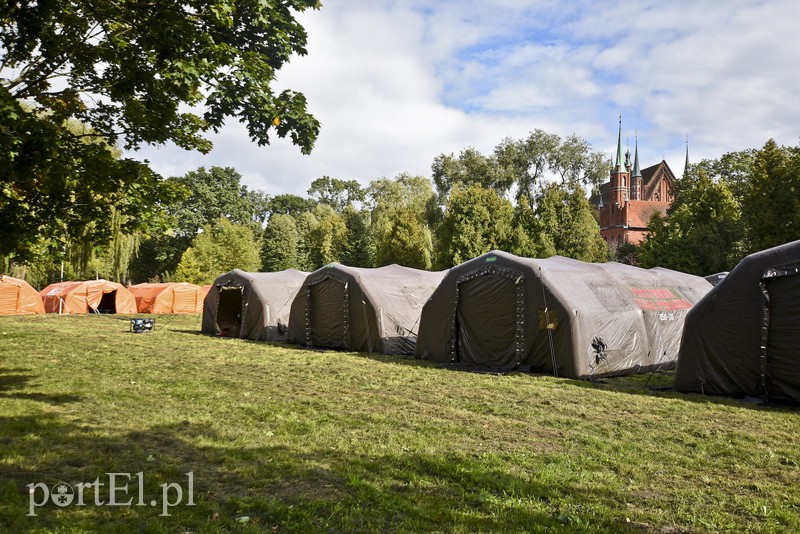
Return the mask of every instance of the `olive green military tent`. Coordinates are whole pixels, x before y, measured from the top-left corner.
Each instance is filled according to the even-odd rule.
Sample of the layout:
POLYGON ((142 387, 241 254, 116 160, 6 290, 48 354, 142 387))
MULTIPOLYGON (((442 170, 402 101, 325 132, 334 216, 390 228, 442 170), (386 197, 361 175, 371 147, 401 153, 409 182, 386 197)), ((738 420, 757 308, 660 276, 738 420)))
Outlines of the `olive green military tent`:
POLYGON ((691 310, 686 320, 674 382, 677 391, 789 400, 800 402, 800 240, 747 256, 691 310))
POLYGON ((281 341, 286 339, 289 312, 292 300, 307 274, 293 269, 272 273, 248 272, 235 269, 218 277, 212 285, 204 299, 203 310, 202 331, 221 336, 248 339, 260 341, 281 341))
POLYGON ((336 263, 332 263, 308 275, 292 304, 289 326, 288 342, 312 347, 333 348, 388 354, 413 354, 417 327, 422 306, 446 273, 424 271, 396 265, 391 265, 374 269, 349 267, 336 263))
POLYGON ((518 369, 575 378, 622 374, 674 366, 686 312, 712 287, 703 278, 663 269, 644 269, 616 263, 592 264, 558 256, 545 259, 529 259, 498 251, 494 251, 450 269, 423 309, 416 349, 416 357, 471 367, 504 371, 518 369))

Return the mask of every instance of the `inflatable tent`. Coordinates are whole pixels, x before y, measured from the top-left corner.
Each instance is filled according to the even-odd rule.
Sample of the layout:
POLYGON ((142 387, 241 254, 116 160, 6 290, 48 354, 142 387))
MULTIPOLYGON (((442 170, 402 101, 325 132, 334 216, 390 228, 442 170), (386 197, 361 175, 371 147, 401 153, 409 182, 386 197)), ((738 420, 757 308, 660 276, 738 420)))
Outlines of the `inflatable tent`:
POLYGON ((298 289, 302 284, 307 274, 293 269, 270 273, 248 272, 235 269, 218 277, 206 295, 203 308, 202 332, 223 336, 263 341, 285 341, 291 303, 298 289))
POLYGON ((23 280, 4 275, 0 275, 0 315, 35 314, 40 314, 44 313, 44 309, 41 297, 38 292, 23 280))
POLYGON ((800 402, 800 240, 747 256, 693 308, 687 317, 673 386, 679 391, 790 400, 800 402))
POLYGON ((178 314, 182 313, 195 314, 202 313, 204 299, 206 292, 198 285, 185 283, 144 283, 135 285, 129 288, 135 298, 138 312, 152 314, 178 314))
POLYGON ((132 293, 123 285, 114 282, 102 280, 75 281, 51 284, 39 293, 43 299, 45 311, 49 313, 82 314, 91 312, 104 313, 134 314, 137 312, 135 299, 132 293))
POLYGON ((396 265, 374 268, 355 268, 332 263, 308 275, 292 304, 289 325, 288 342, 312 347, 333 348, 388 354, 413 354, 418 322, 423 305, 442 279, 446 272, 429 272, 396 265))
POLYGON ((423 309, 416 349, 416 357, 468 367, 505 371, 517 369, 573 378, 623 374, 673 366, 686 313, 712 286, 702 278, 664 269, 647 270, 616 263, 592 264, 558 256, 540 260, 524 258, 498 251, 494 251, 452 268, 423 309))

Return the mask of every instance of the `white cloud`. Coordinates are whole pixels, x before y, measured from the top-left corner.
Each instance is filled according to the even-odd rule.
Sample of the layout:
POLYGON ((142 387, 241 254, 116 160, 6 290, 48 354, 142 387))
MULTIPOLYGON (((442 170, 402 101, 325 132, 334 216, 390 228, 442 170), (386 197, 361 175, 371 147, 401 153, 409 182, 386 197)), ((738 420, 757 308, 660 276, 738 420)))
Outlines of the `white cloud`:
POLYGON ((320 11, 305 13, 300 17, 309 34, 308 56, 295 59, 279 73, 279 84, 306 93, 310 109, 324 125, 316 147, 311 156, 304 156, 287 141, 277 140, 267 148, 250 143, 242 125, 230 124, 214 139, 215 149, 208 157, 171 148, 142 150, 159 172, 175 175, 202 166, 225 165, 239 169, 248 184, 275 193, 304 193, 312 179, 323 175, 367 181, 405 171, 428 176, 434 156, 472 146, 487 152, 505 136, 522 137, 536 127, 562 135, 577 133, 608 154, 616 148, 616 115, 624 115, 624 136, 631 137, 638 128, 640 155, 645 166, 666 158, 678 175, 683 170, 684 134, 689 133, 691 161, 720 156, 725 152, 761 146, 771 136, 782 144, 797 145, 800 110, 793 101, 800 88, 795 71, 800 59, 800 42, 795 37, 800 4, 794 0, 717 2, 644 2, 632 0, 608 3, 505 0, 483 1, 370 1, 326 2, 320 11))

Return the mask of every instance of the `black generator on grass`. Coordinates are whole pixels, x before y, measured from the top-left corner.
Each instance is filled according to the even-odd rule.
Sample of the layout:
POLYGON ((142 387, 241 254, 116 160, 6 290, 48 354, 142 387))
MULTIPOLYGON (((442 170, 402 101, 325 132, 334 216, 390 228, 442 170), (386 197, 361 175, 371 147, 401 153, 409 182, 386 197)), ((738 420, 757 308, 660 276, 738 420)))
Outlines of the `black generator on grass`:
POLYGON ((154 331, 155 325, 155 319, 149 318, 135 318, 131 320, 130 331, 134 333, 141 333, 150 332, 154 331))

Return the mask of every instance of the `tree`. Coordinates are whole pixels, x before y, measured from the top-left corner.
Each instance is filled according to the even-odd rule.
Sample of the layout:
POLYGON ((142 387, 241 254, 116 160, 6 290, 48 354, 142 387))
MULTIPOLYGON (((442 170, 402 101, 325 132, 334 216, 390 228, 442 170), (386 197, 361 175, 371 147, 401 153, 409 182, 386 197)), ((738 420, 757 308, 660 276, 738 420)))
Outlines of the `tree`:
POLYGON ((313 211, 317 204, 315 201, 291 194, 283 194, 272 197, 267 204, 267 211, 272 215, 278 214, 291 215, 296 217, 305 212, 313 211))
POLYGON ((648 226, 649 233, 639 248, 639 259, 643 267, 660 266, 702 276, 731 269, 741 258, 740 208, 726 183, 722 181, 713 181, 703 169, 699 169, 696 175, 691 175, 682 179, 666 218, 657 212, 651 219, 648 226))
POLYGON ((433 249, 430 227, 431 210, 436 208, 436 198, 429 180, 425 178, 402 173, 392 180, 384 179, 372 181, 368 189, 372 223, 372 231, 376 245, 378 266, 393 263, 425 269, 430 269, 433 249))
POLYGON ((303 271, 312 271, 321 265, 317 265, 314 250, 314 232, 317 227, 319 222, 316 216, 313 212, 304 212, 296 217, 296 223, 298 234, 297 268, 303 271))
POLYGON ((269 199, 264 192, 257 190, 250 190, 242 182, 242 175, 231 167, 214 167, 208 169, 201 167, 195 171, 189 171, 183 176, 170 178, 169 181, 185 191, 186 198, 167 207, 168 213, 175 218, 177 235, 191 241, 209 220, 214 221, 222 217, 234 224, 247 224, 260 231, 269 209, 269 199))
POLYGON ((348 238, 347 228, 342 216, 327 205, 321 204, 316 208, 314 213, 317 223, 309 233, 307 240, 312 268, 318 268, 332 262, 341 262, 347 248, 348 238))
POLYGON ((392 223, 381 238, 377 249, 377 264, 381 266, 395 263, 408 267, 431 270, 432 264, 432 246, 430 230, 422 224, 414 209, 407 207, 399 207, 392 214, 392 223))
POLYGON ((225 218, 221 218, 213 225, 208 225, 204 227, 202 232, 193 240, 192 245, 184 253, 174 275, 175 281, 184 281, 199 284, 210 284, 218 275, 236 268, 246 271, 256 271, 260 265, 259 250, 258 244, 254 242, 253 234, 250 226, 232 223, 225 218))
POLYGON ((527 138, 517 140, 506 138, 495 148, 495 156, 504 174, 508 174, 508 179, 517 186, 516 190, 517 202, 523 197, 533 202, 540 196, 549 172, 559 178, 562 185, 589 185, 598 186, 607 176, 607 166, 604 154, 591 151, 591 146, 587 141, 574 134, 562 140, 557 134, 549 134, 537 128, 527 138))
POLYGON ((607 247, 600 234, 600 229, 594 217, 592 208, 588 202, 585 192, 581 186, 575 183, 558 184, 549 182, 537 203, 536 214, 539 224, 540 231, 544 233, 553 244, 556 254, 587 262, 604 262, 607 258, 607 247))
POLYGON ((466 186, 477 184, 485 188, 495 189, 501 196, 506 194, 513 183, 513 177, 506 172, 503 172, 494 156, 486 156, 473 148, 466 148, 457 158, 452 154, 448 155, 442 154, 436 157, 432 166, 433 181, 439 196, 439 202, 444 203, 453 187, 457 184, 466 186))
POLYGON ((294 218, 289 215, 276 214, 271 217, 262 237, 261 258, 262 271, 273 272, 298 267, 298 231, 294 218))
POLYGON ((543 180, 552 154, 559 145, 560 139, 557 135, 547 133, 540 129, 536 129, 526 139, 518 140, 507 138, 495 147, 495 156, 502 167, 510 175, 510 179, 517 184, 517 201, 523 196, 530 200, 534 199, 543 180))
POLYGON ((509 252, 523 257, 536 258, 546 258, 557 254, 552 236, 543 231, 543 227, 526 197, 522 195, 519 199, 515 208, 513 225, 512 242, 509 252))
POLYGON ((163 210, 170 218, 170 228, 153 228, 141 243, 139 255, 133 263, 132 272, 138 282, 158 276, 166 277, 167 273, 174 272, 184 252, 208 221, 215 221, 223 217, 234 224, 249 225, 254 235, 261 235, 263 223, 270 208, 271 200, 262 190, 249 190, 242 182, 242 176, 233 167, 213 167, 207 169, 203 167, 179 177, 171 177, 164 183, 180 192, 180 200, 151 206, 152 211, 163 210))
POLYGON ((291 12, 320 7, 317 0, 287 0, 281 3, 208 1, 189 4, 175 0, 113 2, 80 0, 72 2, 61 1, 4 3, 0 10, 0 44, 3 50, 3 93, 17 102, 34 101, 36 108, 54 116, 53 125, 72 117, 91 126, 91 136, 104 137, 112 146, 121 138, 128 149, 142 144, 172 141, 181 147, 208 152, 212 144, 201 135, 209 130, 218 131, 229 116, 244 122, 253 141, 268 145, 270 132, 289 137, 307 154, 312 148, 320 124, 307 113, 304 95, 288 90, 276 95, 271 86, 277 72, 293 54, 304 55, 307 35, 291 12), (190 110, 189 106, 205 110, 202 116, 190 110))
POLYGON ((741 206, 741 217, 744 228, 746 253, 751 253, 780 245, 800 238, 800 148, 779 147, 774 140, 769 140, 762 149, 754 154, 748 180, 738 185, 739 199, 741 206))
POLYGON ((436 252, 438 268, 448 268, 494 249, 508 249, 512 239, 513 208, 510 202, 498 194, 496 190, 486 188, 476 183, 467 186, 457 185, 452 188, 445 210, 444 218, 439 229, 440 239, 436 252))
POLYGON ((228 117, 244 122, 251 138, 260 145, 269 143, 271 134, 289 138, 306 154, 313 148, 320 124, 307 112, 305 96, 289 89, 276 93, 271 86, 278 71, 293 54, 305 54, 306 34, 292 13, 318 7, 318 0, 287 0, 279 3, 247 1, 233 3, 221 0, 187 3, 175 0, 111 2, 107 0, 55 0, 43 2, 8 2, 0 4, 0 167, 3 177, 0 193, 0 216, 5 223, 0 235, 0 254, 29 259, 43 240, 73 238, 73 230, 99 219, 97 240, 108 238, 111 205, 126 217, 127 230, 143 227, 157 210, 141 209, 158 203, 160 178, 145 165, 130 159, 118 159, 108 148, 120 145, 128 149, 171 141, 184 148, 208 152, 212 145, 203 134, 220 129, 228 117))
POLYGON ((362 202, 365 197, 365 192, 359 183, 355 180, 344 180, 323 176, 312 181, 311 185, 307 191, 308 194, 319 203, 330 206, 339 213, 343 212, 346 207, 356 202, 362 202))
POLYGON ((357 267, 375 267, 375 243, 373 238, 369 212, 365 210, 356 210, 351 204, 344 209, 342 214, 348 237, 344 252, 343 251, 342 261, 345 265, 357 267))
POLYGON ((69 241, 86 240, 96 245, 107 243, 111 236, 111 220, 113 212, 119 213, 125 220, 122 230, 128 233, 158 222, 162 215, 150 207, 173 200, 175 192, 161 183, 160 178, 145 165, 130 159, 118 159, 119 152, 103 141, 91 138, 87 125, 65 119, 57 119, 55 114, 44 116, 28 110, 6 94, 0 84, 0 196, 0 256, 12 256, 18 261, 31 261, 50 245, 60 251, 69 241))

